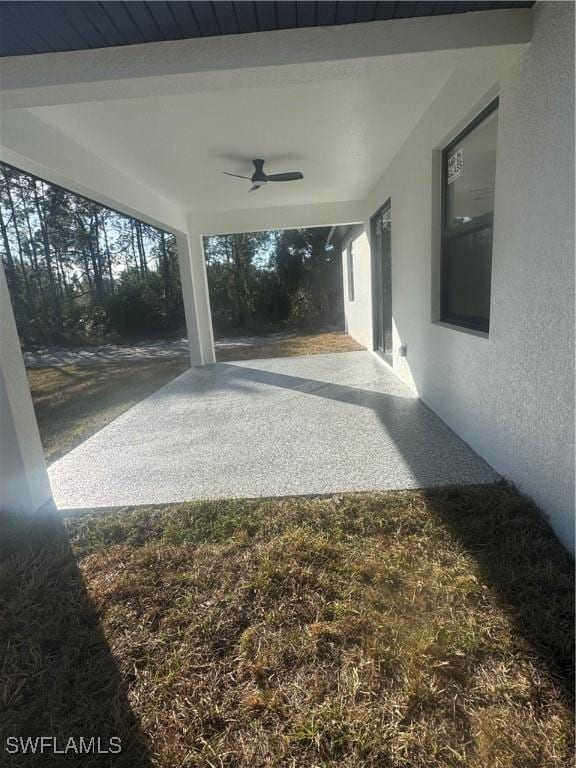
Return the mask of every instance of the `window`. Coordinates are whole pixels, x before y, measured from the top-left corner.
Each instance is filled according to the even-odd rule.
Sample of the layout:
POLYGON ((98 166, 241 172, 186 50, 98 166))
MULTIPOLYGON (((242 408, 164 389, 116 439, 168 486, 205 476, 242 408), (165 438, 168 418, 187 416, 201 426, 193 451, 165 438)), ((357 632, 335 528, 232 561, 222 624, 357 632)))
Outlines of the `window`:
POLYGON ((350 302, 354 301, 354 271, 353 254, 352 243, 350 243, 347 248, 347 265, 348 287, 348 299, 350 302))
POLYGON ((489 329, 492 250, 496 156, 498 100, 486 108, 442 153, 442 190, 441 301, 441 320, 459 326, 487 333, 489 329))

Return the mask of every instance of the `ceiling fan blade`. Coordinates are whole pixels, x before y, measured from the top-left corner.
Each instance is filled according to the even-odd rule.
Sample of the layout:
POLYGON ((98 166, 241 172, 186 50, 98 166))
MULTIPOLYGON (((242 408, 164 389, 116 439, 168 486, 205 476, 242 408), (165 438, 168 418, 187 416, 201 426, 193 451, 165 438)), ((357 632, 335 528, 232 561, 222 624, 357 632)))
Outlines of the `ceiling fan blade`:
POLYGON ((282 173, 267 175, 266 178, 267 181, 291 181, 300 180, 304 178, 302 172, 288 172, 286 173, 282 173))
POLYGON ((250 177, 224 171, 222 173, 226 175, 244 179, 251 180, 251 177, 250 177))

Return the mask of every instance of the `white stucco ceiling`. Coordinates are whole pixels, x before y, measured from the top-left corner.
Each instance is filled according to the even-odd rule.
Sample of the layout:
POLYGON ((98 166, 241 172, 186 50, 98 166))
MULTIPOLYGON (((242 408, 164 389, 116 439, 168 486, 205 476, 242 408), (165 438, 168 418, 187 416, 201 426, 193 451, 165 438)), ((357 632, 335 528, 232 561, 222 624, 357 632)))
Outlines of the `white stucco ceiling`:
POLYGON ((30 112, 78 144, 175 203, 193 211, 219 211, 364 199, 447 79, 450 71, 399 71, 396 67, 372 73, 358 72, 356 77, 236 89, 32 108, 30 112), (252 175, 251 158, 265 158, 267 173, 301 170, 305 178, 300 182, 271 184, 256 193, 248 194, 249 182, 224 176, 222 170, 252 175))
POLYGON ((1 68, 0 156, 4 161, 155 224, 176 231, 212 232, 363 221, 368 199, 393 157, 444 87, 450 91, 453 76, 465 77, 472 103, 478 102, 497 85, 501 72, 524 51, 530 39, 532 14, 527 11, 493 11, 395 21, 162 42, 116 48, 11 57, 1 68), (268 173, 296 170, 304 172, 304 181, 270 185, 249 195, 249 183, 221 175, 223 170, 251 175, 251 159, 263 157, 268 173))

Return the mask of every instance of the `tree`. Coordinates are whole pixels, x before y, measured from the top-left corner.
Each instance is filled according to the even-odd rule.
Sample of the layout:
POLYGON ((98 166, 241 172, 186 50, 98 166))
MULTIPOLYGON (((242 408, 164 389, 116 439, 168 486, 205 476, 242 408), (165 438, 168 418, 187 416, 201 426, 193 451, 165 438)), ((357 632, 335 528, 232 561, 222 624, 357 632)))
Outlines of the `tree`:
POLYGON ((329 227, 281 231, 278 235, 275 249, 272 259, 285 292, 289 299, 289 318, 292 323, 299 326, 310 326, 334 323, 342 313, 340 254, 328 242, 329 227))
POLYGON ((206 237, 205 248, 213 321, 216 329, 221 332, 260 331, 289 324, 301 327, 336 323, 342 315, 340 263, 339 253, 327 242, 329 228, 316 228, 206 237))
MULTIPOLYGON (((90 343, 120 332, 120 328, 114 324, 113 297, 134 279, 142 283, 139 310, 143 333, 161 329, 173 332, 182 327, 184 320, 175 239, 159 230, 0 163, 0 253, 5 267, 19 332, 24 346, 43 344, 90 343), (157 326, 151 327, 149 318, 154 318, 157 326)), ((138 332, 138 316, 131 319, 134 334, 138 332)))
POLYGON ((254 311, 256 272, 254 261, 257 255, 269 242, 271 235, 267 232, 246 233, 226 235, 206 238, 205 247, 210 289, 214 292, 212 304, 216 309, 216 315, 220 314, 227 324, 236 328, 243 328, 254 311), (218 306, 224 307, 224 312, 219 312, 218 306))
MULTIPOLYGON (((98 343, 105 339, 136 338, 158 332, 175 333, 184 329, 184 315, 175 237, 139 221, 0 163, 0 252, 5 268, 20 335, 24 346, 98 343)), ((342 313, 339 255, 327 242, 329 229, 318 228, 225 235, 205 238, 205 251, 213 320, 217 332, 261 332, 291 326, 310 327, 336 323, 342 313)))

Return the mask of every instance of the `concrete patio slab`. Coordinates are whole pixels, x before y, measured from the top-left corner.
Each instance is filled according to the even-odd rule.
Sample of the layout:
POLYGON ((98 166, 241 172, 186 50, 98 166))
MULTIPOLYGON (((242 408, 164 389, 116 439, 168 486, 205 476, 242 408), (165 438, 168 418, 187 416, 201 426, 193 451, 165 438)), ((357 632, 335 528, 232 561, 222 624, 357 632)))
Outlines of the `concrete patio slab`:
POLYGON ((56 504, 61 510, 184 501, 203 498, 248 497, 417 488, 444 485, 494 482, 500 477, 383 365, 369 352, 344 353, 220 363, 186 372, 138 404, 50 467, 49 473, 56 504))

